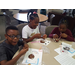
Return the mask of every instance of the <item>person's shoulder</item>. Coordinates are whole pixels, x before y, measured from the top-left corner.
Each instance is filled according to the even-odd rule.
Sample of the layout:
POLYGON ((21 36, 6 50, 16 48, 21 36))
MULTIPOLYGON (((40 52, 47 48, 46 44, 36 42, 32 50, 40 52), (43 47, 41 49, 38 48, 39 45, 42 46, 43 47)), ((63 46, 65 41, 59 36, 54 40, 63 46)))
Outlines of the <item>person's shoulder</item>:
POLYGON ((2 42, 1 44, 0 42, 0 47, 4 46, 4 42, 2 42))
POLYGON ((70 32, 72 31, 68 29, 65 31, 70 32))
POLYGON ((27 25, 23 27, 22 30, 26 30, 30 27, 27 25))
POLYGON ((22 28, 27 28, 29 26, 27 25, 26 25, 22 28))

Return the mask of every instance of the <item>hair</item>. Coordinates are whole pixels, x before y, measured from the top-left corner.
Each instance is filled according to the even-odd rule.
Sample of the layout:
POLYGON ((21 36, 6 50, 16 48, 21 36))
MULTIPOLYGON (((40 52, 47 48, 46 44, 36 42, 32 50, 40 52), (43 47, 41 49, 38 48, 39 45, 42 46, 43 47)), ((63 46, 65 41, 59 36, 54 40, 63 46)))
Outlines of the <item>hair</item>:
POLYGON ((33 20, 37 17, 39 18, 37 13, 33 10, 33 9, 29 11, 27 15, 28 23, 30 19, 33 20), (31 14, 30 15, 30 13, 31 13, 31 14))
POLYGON ((5 31, 6 33, 10 30, 17 30, 19 29, 15 26, 8 26, 5 31))
POLYGON ((68 27, 68 21, 66 17, 65 17, 61 19, 59 23, 59 25, 63 24, 67 26, 65 27, 68 27))

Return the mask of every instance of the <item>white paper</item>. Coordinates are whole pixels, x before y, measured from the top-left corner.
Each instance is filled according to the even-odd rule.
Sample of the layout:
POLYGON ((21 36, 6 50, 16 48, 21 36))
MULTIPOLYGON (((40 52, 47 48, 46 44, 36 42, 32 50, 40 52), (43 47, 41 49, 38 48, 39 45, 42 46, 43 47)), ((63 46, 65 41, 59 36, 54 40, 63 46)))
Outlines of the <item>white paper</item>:
POLYGON ((54 50, 55 51, 59 54, 68 54, 68 51, 64 51, 64 53, 60 48, 60 47, 54 50))
POLYGON ((54 50, 59 54, 63 54, 62 53, 64 54, 68 54, 71 58, 74 54, 75 56, 75 51, 72 47, 72 45, 62 42, 62 46, 61 44, 60 47, 54 50), (69 47, 71 49, 67 50, 64 50, 63 47, 69 47))
POLYGON ((64 51, 63 53, 62 50, 61 51, 60 47, 54 50, 55 51, 59 54, 66 54, 71 57, 75 55, 75 50, 72 48, 71 47, 69 51, 65 50, 64 51))
POLYGON ((69 55, 70 57, 71 55, 71 57, 75 55, 75 49, 72 48, 68 51, 69 55))
POLYGON ((71 48, 72 46, 72 45, 62 42, 62 49, 63 51, 65 47, 71 48))
POLYGON ((53 51, 55 51, 59 54, 61 54, 60 49, 61 48, 58 48, 53 51))
POLYGON ((54 50, 60 55, 58 55, 55 57, 54 58, 62 65, 75 65, 75 59, 72 58, 73 55, 75 55, 75 51, 72 47, 72 45, 67 44, 63 42, 61 46, 60 44, 60 47, 54 50), (66 46, 70 48, 70 50, 64 50, 63 47, 67 47, 66 46))
POLYGON ((46 39, 44 40, 45 42, 46 43, 42 43, 40 41, 44 39, 38 39, 36 40, 39 41, 39 43, 41 43, 41 44, 46 46, 50 44, 48 43, 52 42, 46 39))
POLYGON ((58 56, 54 57, 61 65, 75 65, 75 59, 72 59, 74 58, 67 56, 69 55, 63 54, 59 54, 61 55, 56 55, 58 56))
POLYGON ((45 40, 45 43, 40 43, 47 46, 47 44, 48 46, 51 41, 45 40))
POLYGON ((64 45, 72 47, 73 46, 64 42, 62 42, 62 45, 64 45))
POLYGON ((26 64, 37 65, 41 65, 42 57, 42 50, 35 49, 29 48, 29 49, 25 55, 24 59, 23 60, 22 64, 26 64), (27 57, 31 54, 35 55, 34 56, 34 57, 35 58, 31 59, 27 57))

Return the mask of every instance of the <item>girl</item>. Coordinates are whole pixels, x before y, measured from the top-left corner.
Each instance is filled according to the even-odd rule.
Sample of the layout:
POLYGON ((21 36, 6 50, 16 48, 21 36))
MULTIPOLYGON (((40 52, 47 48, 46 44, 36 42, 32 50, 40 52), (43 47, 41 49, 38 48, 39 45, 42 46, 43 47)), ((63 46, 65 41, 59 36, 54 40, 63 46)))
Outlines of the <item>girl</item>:
POLYGON ((74 41, 74 39, 70 30, 68 29, 67 28, 68 24, 67 20, 63 19, 59 22, 59 27, 54 28, 52 32, 50 33, 49 37, 52 38, 61 38, 65 39, 69 41, 74 41))
MULTIPOLYGON (((22 37, 24 41, 29 42, 36 38, 41 38, 41 34, 40 34, 38 26, 39 20, 39 18, 37 14, 35 13, 37 12, 34 12, 30 14, 29 19, 29 23, 30 21, 29 25, 24 26, 22 30, 22 37)), ((47 36, 45 33, 42 38, 44 38, 44 40, 47 36)))

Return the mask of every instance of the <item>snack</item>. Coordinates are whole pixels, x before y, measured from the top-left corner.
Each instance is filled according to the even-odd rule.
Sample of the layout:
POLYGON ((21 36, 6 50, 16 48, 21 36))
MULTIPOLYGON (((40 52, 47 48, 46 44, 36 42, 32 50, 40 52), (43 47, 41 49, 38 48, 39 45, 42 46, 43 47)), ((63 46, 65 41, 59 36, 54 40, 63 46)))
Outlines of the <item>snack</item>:
POLYGON ((40 40, 41 43, 45 43, 45 41, 44 40, 40 40))
POLYGON ((31 53, 28 57, 31 59, 35 58, 34 57, 33 53, 32 55, 31 53))
POLYGON ((56 42, 59 42, 59 39, 55 39, 56 42))
POLYGON ((70 50, 70 48, 68 47, 63 47, 64 50, 70 50))
POLYGON ((30 63, 27 65, 32 65, 30 63))

